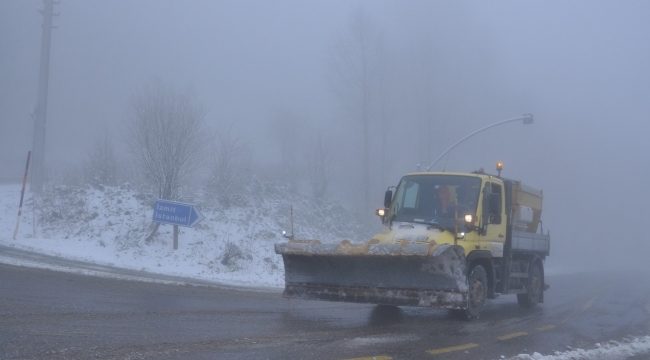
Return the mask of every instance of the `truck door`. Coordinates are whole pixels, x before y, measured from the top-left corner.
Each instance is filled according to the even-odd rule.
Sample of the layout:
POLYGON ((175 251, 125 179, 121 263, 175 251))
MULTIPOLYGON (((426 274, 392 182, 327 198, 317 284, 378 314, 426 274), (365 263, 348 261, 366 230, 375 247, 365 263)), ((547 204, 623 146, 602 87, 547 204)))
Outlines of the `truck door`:
POLYGON ((483 194, 488 194, 482 199, 493 203, 488 206, 482 207, 489 212, 484 214, 484 218, 487 222, 486 230, 480 239, 482 250, 488 250, 492 252, 492 256, 499 257, 503 256, 503 244, 505 243, 506 227, 505 202, 503 188, 502 184, 491 182, 487 182, 483 194), (491 198, 493 200, 487 200, 491 198))

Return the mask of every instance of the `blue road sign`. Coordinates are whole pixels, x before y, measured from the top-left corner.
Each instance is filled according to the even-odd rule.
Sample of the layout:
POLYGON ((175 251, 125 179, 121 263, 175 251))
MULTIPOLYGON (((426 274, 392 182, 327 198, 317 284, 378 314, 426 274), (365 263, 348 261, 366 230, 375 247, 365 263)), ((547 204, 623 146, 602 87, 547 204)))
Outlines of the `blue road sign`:
POLYGON ((171 201, 165 200, 156 200, 154 204, 153 221, 163 223, 188 227, 192 227, 194 226, 204 219, 204 217, 196 207, 195 205, 171 201))

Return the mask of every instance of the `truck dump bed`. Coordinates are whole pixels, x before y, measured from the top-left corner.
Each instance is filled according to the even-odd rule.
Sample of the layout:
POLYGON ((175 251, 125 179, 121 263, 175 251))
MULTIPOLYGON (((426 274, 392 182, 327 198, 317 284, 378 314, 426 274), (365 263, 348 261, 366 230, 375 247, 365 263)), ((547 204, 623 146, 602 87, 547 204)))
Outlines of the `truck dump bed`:
POLYGON ((543 192, 526 185, 519 181, 508 180, 506 183, 510 183, 511 191, 510 203, 508 204, 510 209, 510 222, 512 225, 512 240, 511 247, 513 251, 532 253, 536 253, 545 256, 549 256, 550 246, 550 235, 539 232, 541 220, 543 192))

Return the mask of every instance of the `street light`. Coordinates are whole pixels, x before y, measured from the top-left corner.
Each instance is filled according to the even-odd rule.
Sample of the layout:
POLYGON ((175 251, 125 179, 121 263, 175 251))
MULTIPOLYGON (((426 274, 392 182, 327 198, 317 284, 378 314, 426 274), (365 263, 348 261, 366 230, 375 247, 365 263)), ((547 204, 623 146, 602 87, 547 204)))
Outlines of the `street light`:
POLYGON ((523 121, 523 124, 527 125, 529 124, 533 124, 533 114, 524 114, 523 116, 509 119, 505 120, 489 125, 478 130, 464 137, 454 144, 444 152, 435 160, 433 162, 430 166, 426 168, 425 172, 428 171, 439 161, 447 154, 458 145, 469 138, 485 130, 489 129, 493 127, 512 122, 519 121, 523 121))

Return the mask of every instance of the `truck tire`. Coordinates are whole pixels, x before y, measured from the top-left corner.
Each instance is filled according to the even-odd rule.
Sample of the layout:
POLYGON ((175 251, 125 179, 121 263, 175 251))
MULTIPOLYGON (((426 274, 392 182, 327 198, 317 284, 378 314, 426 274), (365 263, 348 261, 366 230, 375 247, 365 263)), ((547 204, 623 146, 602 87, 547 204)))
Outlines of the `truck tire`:
POLYGON ((527 291, 525 294, 517 294, 517 298, 519 305, 523 308, 531 308, 536 306, 540 302, 542 294, 543 288, 542 290, 543 285, 542 282, 541 271, 538 264, 533 264, 530 271, 528 280, 526 285, 527 291))
POLYGON ((487 273, 485 269, 482 265, 476 265, 471 270, 468 279, 469 290, 468 297, 468 306, 465 310, 465 318, 468 320, 478 319, 485 305, 486 299, 487 298, 488 282, 487 273))

